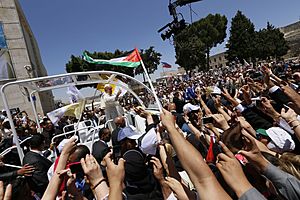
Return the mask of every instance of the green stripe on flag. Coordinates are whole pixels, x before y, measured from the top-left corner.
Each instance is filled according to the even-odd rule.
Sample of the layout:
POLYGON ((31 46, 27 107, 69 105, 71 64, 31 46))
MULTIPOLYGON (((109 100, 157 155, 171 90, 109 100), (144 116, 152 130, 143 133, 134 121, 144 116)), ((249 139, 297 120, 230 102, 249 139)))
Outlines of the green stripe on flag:
POLYGON ((89 56, 88 56, 86 52, 84 52, 83 55, 83 59, 87 62, 94 64, 100 64, 98 65, 105 64, 109 65, 120 66, 134 68, 138 67, 140 64, 140 62, 136 62, 120 61, 114 61, 98 59, 94 59, 89 56))

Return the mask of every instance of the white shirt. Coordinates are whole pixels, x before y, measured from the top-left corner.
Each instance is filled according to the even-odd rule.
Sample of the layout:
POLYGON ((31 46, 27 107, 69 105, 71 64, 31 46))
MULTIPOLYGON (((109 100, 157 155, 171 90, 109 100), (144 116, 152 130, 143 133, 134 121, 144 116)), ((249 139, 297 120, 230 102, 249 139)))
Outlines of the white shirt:
POLYGON ((116 107, 114 106, 118 105, 118 101, 116 101, 116 95, 110 95, 106 93, 103 95, 103 97, 105 105, 105 107, 116 107))

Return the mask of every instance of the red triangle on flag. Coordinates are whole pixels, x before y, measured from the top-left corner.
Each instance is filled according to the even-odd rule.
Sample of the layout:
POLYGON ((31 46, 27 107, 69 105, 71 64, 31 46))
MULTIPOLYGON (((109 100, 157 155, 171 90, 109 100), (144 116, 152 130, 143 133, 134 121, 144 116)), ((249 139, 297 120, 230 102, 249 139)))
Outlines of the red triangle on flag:
POLYGON ((136 47, 135 50, 129 55, 124 59, 124 61, 135 62, 140 62, 142 60, 138 51, 136 47))

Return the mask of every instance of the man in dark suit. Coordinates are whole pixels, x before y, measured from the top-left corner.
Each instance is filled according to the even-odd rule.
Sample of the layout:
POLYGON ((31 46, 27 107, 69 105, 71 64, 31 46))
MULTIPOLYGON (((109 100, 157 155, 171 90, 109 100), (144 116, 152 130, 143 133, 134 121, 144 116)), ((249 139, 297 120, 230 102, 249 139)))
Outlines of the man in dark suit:
POLYGON ((111 133, 109 129, 107 128, 101 128, 99 132, 99 141, 98 141, 93 144, 93 149, 92 153, 93 155, 99 163, 100 163, 104 156, 105 155, 103 155, 105 151, 108 147, 107 143, 110 141, 111 137, 111 133))
POLYGON ((117 137, 118 139, 118 134, 121 129, 125 127, 126 127, 125 118, 121 116, 119 116, 114 119, 115 126, 116 124, 116 129, 113 130, 112 134, 111 138, 112 136, 112 146, 120 145, 119 144, 118 140, 117 137))
POLYGON ((38 134, 31 137, 30 142, 30 151, 26 153, 26 154, 23 159, 23 165, 28 164, 34 167, 36 169, 35 170, 31 177, 26 177, 28 181, 28 183, 32 191, 34 191, 41 198, 46 189, 49 182, 47 176, 47 172, 50 167, 53 163, 43 156, 42 152, 44 149, 45 142, 45 138, 42 134, 38 134))

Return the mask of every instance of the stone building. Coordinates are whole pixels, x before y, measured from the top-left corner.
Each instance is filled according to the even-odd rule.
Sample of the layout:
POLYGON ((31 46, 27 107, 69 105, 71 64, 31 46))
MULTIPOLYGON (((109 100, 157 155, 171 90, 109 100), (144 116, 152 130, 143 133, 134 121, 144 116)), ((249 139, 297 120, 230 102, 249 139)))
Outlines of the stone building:
POLYGON ((224 52, 220 53, 210 56, 210 59, 209 64, 210 68, 214 68, 225 67, 228 61, 227 60, 225 56, 227 55, 225 54, 227 53, 224 52))
POLYGON ((160 73, 160 77, 166 77, 179 76, 184 75, 186 72, 183 67, 179 67, 177 70, 173 70, 162 72, 160 73))
POLYGON ((286 39, 290 49, 288 53, 285 57, 285 58, 298 57, 300 56, 300 21, 293 23, 279 29, 284 33, 285 40, 286 39))
MULTIPOLYGON (((0 0, 0 86, 10 81, 26 79, 38 77, 47 76, 47 72, 42 62, 39 50, 37 43, 24 14, 18 0, 0 0)), ((9 86, 6 90, 7 98, 10 108, 20 109, 20 111, 25 110, 32 117, 33 112, 31 107, 31 103, 28 95, 31 91, 19 86, 9 86)), ((35 95, 34 102, 38 113, 45 114, 54 109, 53 95, 51 91, 40 93, 35 95)), ((0 109, 3 109, 2 97, 0 103, 0 109)))

